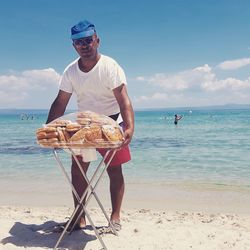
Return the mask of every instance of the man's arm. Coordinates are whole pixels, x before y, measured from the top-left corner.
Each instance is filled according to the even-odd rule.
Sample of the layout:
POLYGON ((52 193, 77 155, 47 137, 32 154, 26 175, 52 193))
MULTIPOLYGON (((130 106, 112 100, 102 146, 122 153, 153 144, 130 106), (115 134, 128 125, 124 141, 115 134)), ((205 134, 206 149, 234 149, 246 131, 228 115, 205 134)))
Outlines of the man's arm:
POLYGON ((133 108, 131 102, 127 93, 127 89, 125 84, 123 84, 113 90, 113 92, 119 105, 120 109, 124 124, 124 139, 125 137, 124 145, 125 145, 129 144, 132 138, 134 130, 134 113, 133 108))
POLYGON ((47 122, 45 123, 48 123, 57 118, 63 115, 65 111, 67 105, 69 101, 72 94, 61 90, 60 89, 56 98, 52 104, 48 115, 47 122))
POLYGON ((180 120, 184 117, 181 115, 179 117, 178 115, 178 120, 180 120))

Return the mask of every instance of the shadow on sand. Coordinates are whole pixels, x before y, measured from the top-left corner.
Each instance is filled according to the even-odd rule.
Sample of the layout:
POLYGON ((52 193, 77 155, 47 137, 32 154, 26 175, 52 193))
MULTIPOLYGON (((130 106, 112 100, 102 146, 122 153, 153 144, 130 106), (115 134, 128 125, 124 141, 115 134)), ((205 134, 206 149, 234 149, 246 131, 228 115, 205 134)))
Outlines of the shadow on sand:
MULTIPOLYGON (((26 248, 29 247, 54 248, 55 245, 60 236, 61 233, 57 233, 53 232, 54 227, 59 224, 54 221, 48 221, 40 225, 32 224, 24 224, 20 222, 16 222, 12 227, 9 232, 11 236, 9 236, 1 240, 1 244, 5 245, 9 243, 18 246, 26 248)), ((82 230, 71 232, 73 233, 69 235, 67 232, 65 235, 59 246, 60 249, 66 249, 73 250, 84 249, 88 242, 92 241, 97 239, 96 236, 89 234, 82 230)), ((92 227, 87 225, 86 229, 92 231, 92 227)))

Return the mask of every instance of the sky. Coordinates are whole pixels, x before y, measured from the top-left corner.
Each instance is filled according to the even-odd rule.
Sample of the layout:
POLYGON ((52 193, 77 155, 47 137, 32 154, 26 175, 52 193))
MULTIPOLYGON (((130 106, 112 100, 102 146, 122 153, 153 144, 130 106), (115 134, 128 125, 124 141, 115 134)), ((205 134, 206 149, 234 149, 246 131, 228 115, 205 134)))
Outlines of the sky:
MULTIPOLYGON (((68 1, 64 0, 2 0, 0 4, 0 28, 1 32, 0 61, 0 108, 41 109, 49 109, 58 92, 59 80, 65 67, 78 57, 73 47, 70 38, 70 28, 80 21, 86 19, 94 23, 100 40, 99 52, 115 59, 125 71, 127 79, 129 96, 135 109, 186 107, 193 107, 230 104, 250 104, 250 0, 162 0, 157 1, 115 0, 68 1)), ((71 109, 76 109, 76 101, 74 96, 67 107, 71 109)))

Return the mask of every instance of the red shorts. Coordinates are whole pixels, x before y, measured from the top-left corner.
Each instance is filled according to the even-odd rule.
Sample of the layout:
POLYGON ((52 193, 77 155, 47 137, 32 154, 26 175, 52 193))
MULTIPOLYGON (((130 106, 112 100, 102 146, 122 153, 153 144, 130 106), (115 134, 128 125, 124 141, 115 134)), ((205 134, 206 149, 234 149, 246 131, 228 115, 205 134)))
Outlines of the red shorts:
MULTIPOLYGON (((124 146, 126 147, 123 147, 115 153, 115 154, 112 160, 111 161, 109 166, 112 167, 121 165, 131 160, 131 156, 129 146, 124 146)), ((100 149, 95 149, 101 154, 104 158, 104 156, 107 151, 107 149, 99 148, 100 149)), ((105 161, 106 165, 109 160, 112 154, 112 151, 111 151, 105 161)))

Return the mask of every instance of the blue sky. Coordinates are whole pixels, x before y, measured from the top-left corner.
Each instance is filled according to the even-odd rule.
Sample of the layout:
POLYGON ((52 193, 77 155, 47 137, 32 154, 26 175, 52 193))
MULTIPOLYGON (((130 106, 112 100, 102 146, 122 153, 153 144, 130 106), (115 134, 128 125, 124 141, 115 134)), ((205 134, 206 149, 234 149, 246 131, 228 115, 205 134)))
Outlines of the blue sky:
MULTIPOLYGON (((77 57, 70 40, 70 28, 80 20, 87 19, 95 23, 98 34, 101 40, 100 52, 116 59, 126 72, 128 83, 128 90, 135 109, 148 108, 205 106, 210 105, 219 105, 231 103, 250 104, 250 1, 245 0, 208 0, 136 1, 129 0, 123 1, 99 0, 83 1, 43 0, 6 0, 0 2, 0 28, 1 32, 0 61, 0 108, 49 108, 58 91, 58 81, 65 67, 77 57)), ((69 108, 76 108, 75 98, 69 103, 69 108)))

